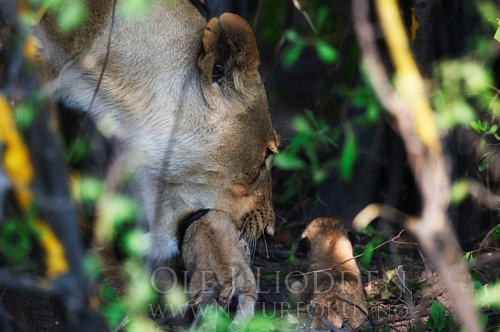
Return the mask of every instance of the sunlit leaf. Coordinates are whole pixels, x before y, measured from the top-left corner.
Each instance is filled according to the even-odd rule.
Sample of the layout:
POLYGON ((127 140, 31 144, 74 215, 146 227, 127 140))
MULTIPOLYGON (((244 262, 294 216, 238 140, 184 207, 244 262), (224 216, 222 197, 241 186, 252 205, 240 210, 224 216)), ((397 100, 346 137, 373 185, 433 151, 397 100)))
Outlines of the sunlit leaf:
POLYGON ((357 154, 357 145, 354 136, 347 136, 342 149, 340 163, 340 174, 341 178, 345 181, 349 181, 351 179, 354 165, 357 154))
POLYGON ((145 271, 142 261, 139 259, 129 259, 123 264, 123 268, 127 275, 130 282, 130 287, 128 291, 128 308, 138 308, 145 304, 149 302, 150 303, 156 295, 152 286, 151 282, 151 278, 147 271, 145 271))
POLYGON ((328 65, 332 64, 337 60, 338 56, 338 51, 331 45, 327 43, 323 42, 319 42, 315 44, 315 47, 318 55, 323 62, 328 65))
POLYGON ((465 86, 467 91, 466 92, 470 94, 478 94, 482 93, 486 90, 491 86, 491 78, 490 74, 485 67, 477 63, 471 62, 462 62, 460 67, 461 69, 462 75, 466 84, 465 86))
POLYGON ((479 121, 472 121, 471 123, 470 121, 470 126, 477 132, 480 134, 482 134, 483 131, 481 122, 479 121))
POLYGON ((144 248, 145 234, 136 229, 132 231, 129 231, 125 237, 124 242, 124 247, 127 251, 128 253, 133 254, 139 254, 143 252, 144 248))
POLYGON ((500 41, 500 26, 499 26, 496 31, 494 37, 494 39, 498 41, 499 43, 500 41))
POLYGON ((127 315, 127 311, 125 305, 122 303, 116 302, 116 300, 114 300, 112 305, 109 306, 105 308, 101 309, 101 313, 103 314, 106 319, 107 323, 112 327, 117 327, 123 320, 126 316, 127 315))
POLYGON ((372 259, 374 249, 374 245, 373 242, 371 242, 367 244, 364 251, 364 255, 362 256, 360 261, 361 265, 365 268, 369 265, 372 259))
POLYGON ((124 14, 129 18, 133 18, 136 16, 140 15, 144 15, 147 11, 147 10, 151 8, 150 5, 152 1, 150 0, 121 0, 122 9, 124 14))
POLYGON ((306 167, 306 163, 301 159, 298 157, 294 155, 289 153, 284 152, 278 154, 274 156, 274 162, 275 166, 284 170, 298 170, 303 169, 306 167))
POLYGON ((475 113, 471 105, 464 100, 458 100, 455 102, 451 103, 452 119, 452 123, 449 124, 449 127, 452 127, 457 124, 462 125, 466 125, 472 121, 475 117, 475 113))
POLYGON ((452 203, 459 203, 464 200, 467 196, 469 192, 469 185, 468 181, 464 180, 459 180, 452 184, 451 190, 450 199, 452 203))
POLYGON ((59 12, 58 21, 58 25, 61 30, 65 32, 68 32, 75 29, 81 24, 82 24, 87 15, 87 9, 84 2, 80 1, 67 1, 67 5, 59 12))
POLYGON ((116 224, 119 224, 128 221, 134 220, 137 212, 137 205, 135 201, 128 197, 119 195, 115 195, 109 202, 109 204, 107 207, 108 211, 116 224))
POLYGON ((82 201, 87 202, 93 202, 97 201, 104 192, 105 186, 102 181, 95 178, 89 177, 83 177, 80 182, 80 197, 82 201))
POLYGON ((487 134, 492 134, 496 133, 496 132, 498 128, 499 127, 495 124, 496 125, 492 125, 488 130, 486 133, 487 134))
POLYGON ((286 51, 283 60, 283 65, 285 68, 289 68, 295 64, 300 57, 301 54, 303 49, 303 46, 299 44, 294 44, 286 51))
POLYGON ((300 116, 297 116, 293 118, 292 123, 295 130, 299 133, 308 133, 312 131, 312 129, 308 122, 305 118, 300 116))

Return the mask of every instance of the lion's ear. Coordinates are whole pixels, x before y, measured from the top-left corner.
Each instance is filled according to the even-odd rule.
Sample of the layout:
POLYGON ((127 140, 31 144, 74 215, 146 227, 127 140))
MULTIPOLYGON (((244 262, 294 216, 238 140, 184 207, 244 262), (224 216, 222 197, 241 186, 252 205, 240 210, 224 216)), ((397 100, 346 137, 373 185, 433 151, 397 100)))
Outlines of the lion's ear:
POLYGON ((224 13, 220 17, 212 18, 204 29, 202 39, 202 47, 201 54, 198 60, 198 65, 201 70, 203 88, 210 90, 205 92, 212 94, 216 93, 220 96, 209 96, 215 98, 223 97, 234 103, 235 99, 246 104, 252 102, 257 93, 257 86, 261 83, 258 71, 259 55, 255 38, 251 27, 246 21, 237 15, 229 13, 224 13))

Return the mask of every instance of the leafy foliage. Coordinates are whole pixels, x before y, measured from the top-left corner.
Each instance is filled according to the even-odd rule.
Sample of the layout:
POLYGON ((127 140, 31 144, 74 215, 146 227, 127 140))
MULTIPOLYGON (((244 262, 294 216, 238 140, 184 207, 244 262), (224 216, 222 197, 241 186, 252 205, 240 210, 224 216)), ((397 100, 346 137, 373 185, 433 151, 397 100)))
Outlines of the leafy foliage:
POLYGON ((444 314, 446 309, 442 303, 436 300, 434 300, 431 305, 430 312, 430 316, 426 324, 426 329, 434 330, 439 332, 450 331, 459 331, 459 327, 456 323, 456 318, 452 316, 444 314))

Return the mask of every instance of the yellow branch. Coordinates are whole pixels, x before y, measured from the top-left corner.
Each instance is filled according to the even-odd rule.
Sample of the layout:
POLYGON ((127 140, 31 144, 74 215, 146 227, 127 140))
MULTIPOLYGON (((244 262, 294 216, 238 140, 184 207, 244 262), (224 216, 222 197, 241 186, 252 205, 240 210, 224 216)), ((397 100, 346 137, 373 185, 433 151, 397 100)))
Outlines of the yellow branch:
POLYGON ((409 43, 399 11, 397 0, 376 0, 376 7, 383 33, 396 71, 395 80, 395 88, 397 92, 407 104, 411 112, 411 116, 414 123, 416 132, 420 139, 427 147, 431 154, 440 153, 441 147, 433 117, 433 112, 426 95, 424 83, 411 52, 409 43))
MULTIPOLYGON (((32 205, 34 196, 30 188, 30 184, 33 178, 33 171, 30 160, 29 152, 22 139, 16 127, 11 108, 6 98, 0 93, 0 142, 5 145, 5 149, 2 160, 2 164, 12 184, 16 199, 21 209, 25 211, 32 205)), ((64 248, 48 224, 41 220, 35 219, 33 226, 40 243, 45 250, 47 271, 46 272, 48 277, 55 278, 60 275, 68 272, 69 266, 65 255, 64 248)))
POLYGON ((29 152, 24 143, 16 128, 15 122, 12 116, 11 108, 7 100, 4 96, 0 95, 0 141, 4 143, 5 147, 3 158, 3 166, 12 183, 16 197, 21 209, 26 210, 31 204, 33 200, 32 192, 29 187, 33 177, 33 171, 29 156, 29 152))

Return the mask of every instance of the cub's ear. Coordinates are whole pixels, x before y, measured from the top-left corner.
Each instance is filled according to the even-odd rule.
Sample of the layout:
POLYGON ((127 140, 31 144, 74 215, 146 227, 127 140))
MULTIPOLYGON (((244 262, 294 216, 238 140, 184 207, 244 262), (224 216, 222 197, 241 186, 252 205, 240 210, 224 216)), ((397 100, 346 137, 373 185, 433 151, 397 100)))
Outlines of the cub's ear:
POLYGON ((306 257, 309 252, 311 248, 310 244, 310 240, 306 237, 304 237, 298 242, 295 254, 298 258, 302 258, 306 257))
POLYGON ((202 47, 201 54, 198 60, 198 65, 201 70, 203 89, 209 103, 216 107, 226 103, 223 99, 234 107, 234 103, 240 103, 244 107, 252 103, 259 92, 261 81, 258 71, 259 55, 255 38, 251 27, 246 21, 237 15, 229 13, 224 13, 220 17, 212 18, 204 29, 202 37, 202 47))

